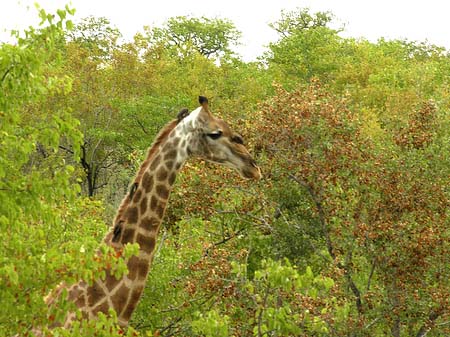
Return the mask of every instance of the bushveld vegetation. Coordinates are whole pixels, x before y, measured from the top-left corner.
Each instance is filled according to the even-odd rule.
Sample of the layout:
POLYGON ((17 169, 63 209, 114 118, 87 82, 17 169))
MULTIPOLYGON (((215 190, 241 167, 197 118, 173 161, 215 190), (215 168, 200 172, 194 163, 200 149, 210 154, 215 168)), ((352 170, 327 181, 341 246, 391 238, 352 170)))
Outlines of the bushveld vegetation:
POLYGON ((75 25, 69 20, 73 10, 67 7, 52 15, 40 9, 42 25, 17 34, 17 44, 0 44, 0 336, 29 335, 31 326, 45 326, 65 313, 71 305, 63 302, 55 310, 46 307, 43 297, 61 281, 92 280, 99 277, 104 264, 116 264, 118 272, 127 272, 124 258, 105 253, 101 260, 96 253, 117 207, 156 133, 183 107, 195 108, 198 94, 209 96, 213 110, 240 131, 262 169, 264 178, 258 182, 242 180, 234 171, 191 160, 177 179, 145 292, 127 331, 119 329, 114 314, 74 326, 73 331, 53 330, 51 336, 386 336, 449 336, 450 332, 450 56, 446 49, 420 42, 341 38, 339 30, 331 28, 332 14, 306 11, 284 12, 272 26, 280 36, 256 62, 244 62, 232 51, 240 36, 233 23, 225 19, 174 17, 161 27, 147 27, 131 41, 122 42, 120 32, 105 18, 87 18, 75 25))

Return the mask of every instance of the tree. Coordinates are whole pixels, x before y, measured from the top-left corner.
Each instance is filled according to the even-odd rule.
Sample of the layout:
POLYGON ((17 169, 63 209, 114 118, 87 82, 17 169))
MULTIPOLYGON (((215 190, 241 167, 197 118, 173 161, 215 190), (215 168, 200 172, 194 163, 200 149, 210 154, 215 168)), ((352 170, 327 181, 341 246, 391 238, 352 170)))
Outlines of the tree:
MULTIPOLYGON (((114 84, 108 81, 109 72, 108 65, 114 55, 117 39, 120 35, 117 29, 112 28, 108 19, 90 17, 83 20, 71 32, 67 33, 68 39, 64 48, 65 55, 64 64, 59 70, 60 76, 70 76, 73 80, 70 93, 62 92, 55 95, 45 102, 46 108, 51 109, 66 107, 72 110, 75 117, 81 121, 81 129, 83 133, 83 141, 78 162, 75 166, 80 166, 85 175, 83 180, 86 194, 92 196, 98 193, 110 181, 112 171, 117 168, 118 164, 126 161, 123 151, 117 146, 119 117, 117 109, 111 104, 113 98, 114 84)), ((71 142, 63 142, 60 147, 70 155, 74 152, 71 142)))
POLYGON ((330 13, 322 12, 311 14, 308 9, 301 9, 291 12, 283 12, 280 20, 270 25, 279 33, 281 37, 279 41, 269 44, 269 52, 264 56, 270 70, 274 73, 276 79, 289 86, 295 85, 298 80, 307 82, 313 77, 317 77, 325 81, 331 78, 339 66, 341 59, 337 56, 342 54, 343 46, 341 39, 338 34, 340 31, 329 27, 333 17, 330 13))
POLYGON ((303 31, 312 30, 321 27, 325 27, 329 28, 330 23, 332 23, 334 17, 331 12, 318 12, 310 15, 310 10, 306 8, 307 9, 298 9, 294 11, 281 11, 281 19, 268 25, 284 38, 289 36, 303 31))
POLYGON ((31 115, 27 113, 32 106, 41 102, 45 96, 60 91, 68 90, 70 83, 67 78, 46 75, 60 65, 61 57, 59 47, 63 39, 63 27, 72 25, 65 19, 67 14, 74 14, 67 6, 65 10, 58 10, 59 19, 54 23, 54 15, 46 13, 42 8, 39 13, 43 26, 38 29, 31 28, 25 32, 25 37, 16 36, 17 44, 1 44, 0 49, 0 159, 0 237, 2 244, 2 253, 0 257, 0 296, 2 300, 2 309, 0 313, 0 335, 11 335, 16 332, 29 330, 31 324, 44 321, 47 311, 43 309, 42 290, 56 276, 52 274, 63 259, 57 259, 56 249, 48 242, 62 243, 63 238, 57 238, 55 231, 51 231, 52 226, 61 225, 61 219, 70 214, 67 205, 75 200, 79 189, 71 181, 73 167, 65 164, 58 152, 58 146, 63 138, 70 139, 74 145, 74 157, 78 155, 81 136, 77 129, 78 123, 67 110, 43 111, 31 115), (40 149, 46 153, 46 158, 36 161, 36 154, 40 149), (47 261, 46 257, 55 256, 54 261, 47 261))
POLYGON ((228 54, 233 54, 231 47, 237 43, 241 34, 235 27, 231 21, 224 19, 211 19, 204 17, 199 18, 179 16, 169 19, 163 28, 156 27, 147 29, 148 38, 152 45, 163 45, 177 55, 186 56, 195 51, 203 55, 208 58, 213 57, 218 58, 228 54))
MULTIPOLYGON (((74 176, 74 167, 68 164, 60 150, 60 144, 71 143, 73 161, 79 160, 82 135, 78 128, 80 124, 64 106, 53 105, 49 108, 48 101, 63 93, 70 92, 71 78, 60 74, 62 64, 65 28, 73 26, 66 16, 75 12, 67 6, 64 10, 57 10, 57 21, 54 15, 41 9, 39 15, 42 21, 40 28, 30 28, 24 32, 25 37, 16 36, 17 42, 13 45, 3 43, 0 47, 1 90, 0 96, 0 237, 2 248, 0 259, 0 295, 2 302, 0 313, 0 336, 30 335, 33 328, 45 328, 68 313, 70 307, 63 301, 53 308, 49 308, 44 302, 44 296, 59 283, 83 279, 87 281, 100 276, 98 272, 107 263, 112 265, 120 259, 105 247, 98 244, 106 229, 101 219, 102 206, 97 202, 80 197, 80 187, 74 176)), ((121 336, 125 333, 118 328, 116 318, 99 317, 98 321, 81 323, 70 332, 56 329, 47 334, 84 336, 121 336)), ((122 273, 127 267, 122 260, 122 273)), ((133 333, 131 328, 126 334, 133 333)))
POLYGON ((106 59, 110 58, 114 49, 116 48, 118 40, 121 36, 119 30, 111 25, 110 21, 104 17, 96 17, 90 16, 82 19, 79 23, 75 25, 73 30, 68 31, 66 34, 69 41, 75 42, 90 50, 91 56, 95 58, 106 59))
POLYGON ((376 134, 367 133, 358 111, 348 108, 347 99, 337 97, 325 90, 316 80, 308 86, 289 93, 280 88, 274 100, 262 107, 260 117, 255 119, 257 142, 268 158, 266 168, 272 173, 270 185, 275 187, 287 180, 295 184, 305 200, 299 200, 295 215, 286 212, 280 204, 281 212, 289 223, 296 226, 300 238, 306 234, 316 257, 321 259, 320 267, 327 276, 332 272, 335 284, 342 288, 336 296, 345 298, 348 303, 353 302, 346 321, 336 324, 329 322, 338 335, 353 331, 361 336, 393 333, 392 336, 413 335, 423 336, 425 332, 438 336, 446 333, 445 323, 449 318, 448 301, 450 288, 449 269, 441 267, 448 264, 449 215, 445 205, 449 203, 445 171, 450 171, 450 161, 441 159, 449 149, 448 136, 443 133, 449 122, 445 112, 439 113, 432 103, 426 103, 415 112, 399 136, 387 125, 378 129, 376 134), (321 230, 321 240, 308 234, 307 226, 315 223, 321 230), (331 263, 329 271, 325 271, 327 259, 331 263))

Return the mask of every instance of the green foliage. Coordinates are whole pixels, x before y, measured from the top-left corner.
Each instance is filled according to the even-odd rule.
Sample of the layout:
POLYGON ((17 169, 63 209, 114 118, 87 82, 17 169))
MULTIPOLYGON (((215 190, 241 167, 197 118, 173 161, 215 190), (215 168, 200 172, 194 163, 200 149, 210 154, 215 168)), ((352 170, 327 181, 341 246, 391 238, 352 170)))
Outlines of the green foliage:
POLYGON ((165 24, 163 28, 156 27, 147 29, 148 37, 151 44, 164 46, 176 56, 186 57, 194 52, 198 52, 208 58, 213 57, 217 58, 232 53, 230 47, 236 44, 241 34, 235 27, 233 23, 226 19, 211 19, 204 17, 199 18, 178 16, 180 17, 170 18, 165 24))
POLYGON ((268 260, 262 262, 262 269, 255 271, 253 278, 248 278, 245 264, 231 263, 233 269, 232 273, 234 280, 236 297, 227 297, 222 299, 222 303, 217 302, 214 309, 210 310, 206 315, 201 315, 193 324, 194 331, 206 336, 217 334, 226 336, 236 334, 245 333, 249 335, 262 336, 275 334, 280 336, 301 335, 307 333, 323 335, 330 331, 321 316, 326 314, 330 308, 334 308, 332 297, 327 298, 334 283, 332 279, 314 275, 310 267, 307 267, 305 272, 301 273, 295 268, 291 266, 287 260, 283 263, 268 260), (319 302, 323 301, 320 315, 307 309, 311 301, 319 302), (222 310, 221 315, 216 310, 222 310))
POLYGON ((198 94, 209 96, 212 110, 235 127, 243 136, 262 168, 264 179, 258 182, 243 181, 232 172, 199 161, 189 162, 178 176, 143 297, 126 332, 119 328, 115 311, 91 321, 76 322, 71 330, 55 329, 47 332, 55 336, 345 336, 443 336, 449 334, 449 198, 450 60, 446 49, 417 42, 380 40, 376 43, 342 37, 331 13, 302 10, 281 13, 281 18, 270 26, 281 35, 259 62, 243 62, 230 51, 241 35, 227 19, 177 17, 135 36, 132 42, 120 43, 120 32, 105 18, 87 18, 75 25, 67 18, 75 12, 68 7, 52 15, 39 8, 42 26, 15 34, 18 43, 0 45, 0 258, 0 336, 25 335, 33 327, 44 327, 63 318, 72 305, 63 299, 56 308, 49 309, 42 299, 61 282, 72 283, 82 279, 88 282, 105 276, 104 265, 120 276, 127 272, 125 258, 136 253, 137 246, 127 246, 121 257, 104 244, 99 244, 118 205, 156 133, 184 107, 194 108, 198 94))
MULTIPOLYGON (((309 263, 320 263, 320 268, 326 268, 329 259, 334 260, 335 283, 345 287, 341 291, 348 298, 355 297, 355 302, 347 322, 330 324, 343 333, 359 329, 350 322, 357 319, 362 325, 373 327, 377 333, 386 334, 396 324, 395 330, 420 331, 424 319, 430 315, 448 315, 444 309, 447 303, 436 298, 448 298, 449 284, 441 278, 441 260, 448 260, 445 241, 448 236, 448 213, 443 205, 448 204, 448 190, 441 164, 437 170, 432 163, 448 151, 447 145, 438 150, 432 143, 447 143, 448 138, 438 130, 448 123, 447 113, 440 114, 432 102, 425 103, 397 133, 390 123, 379 129, 383 136, 370 137, 367 132, 359 132, 365 128, 358 114, 348 108, 347 98, 338 98, 325 90, 315 80, 307 89, 301 88, 290 93, 280 89, 275 100, 262 108, 260 120, 255 121, 260 131, 258 141, 268 154, 270 171, 280 170, 282 174, 271 176, 273 186, 288 178, 304 191, 305 208, 314 212, 303 214, 319 227, 322 240, 307 238, 315 255, 322 257, 322 261, 314 259, 309 263), (444 116, 440 126, 435 122, 444 116), (419 293, 416 284, 420 281, 421 285, 419 293), (371 320, 379 323, 374 327, 371 320)), ((301 209, 292 214, 286 213, 286 223, 295 225, 301 209)), ((445 160, 445 170, 449 171, 449 160, 445 160)), ((280 204, 285 204, 284 200, 278 197, 280 204)), ((296 238, 302 238, 300 231, 296 238)))
POLYGON ((124 337, 122 336, 131 337, 137 336, 137 332, 132 328, 125 330, 120 328, 117 322, 117 316, 114 310, 110 310, 109 317, 102 313, 99 313, 97 320, 89 320, 76 321, 70 331, 66 329, 59 328, 53 329, 50 333, 54 336, 69 337, 67 336, 76 337, 88 336, 99 337, 124 337))
POLYGON ((90 16, 90 17, 85 18, 78 23, 67 32, 68 39, 81 45, 85 48, 91 51, 92 55, 96 55, 93 58, 106 59, 110 58, 113 51, 116 47, 117 41, 121 36, 121 35, 118 29, 111 26, 110 22, 107 18, 103 17, 98 18, 90 16))
POLYGON ((211 309, 206 315, 199 313, 199 318, 192 323, 193 331, 196 334, 203 336, 214 337, 212 336, 225 337, 229 336, 229 331, 228 327, 229 323, 229 317, 226 315, 223 316, 211 309))
POLYGON ((277 33, 284 37, 295 34, 299 32, 309 30, 313 30, 322 27, 327 27, 332 21, 334 17, 332 13, 328 12, 319 12, 311 14, 309 9, 296 8, 297 10, 288 12, 283 10, 281 13, 281 19, 273 23, 269 24, 270 27, 277 31, 277 33))
POLYGON ((269 45, 270 52, 266 54, 266 59, 277 80, 282 82, 290 87, 300 80, 307 82, 313 77, 328 78, 338 69, 340 59, 335 57, 343 53, 342 43, 337 31, 329 27, 332 20, 332 14, 325 12, 310 14, 308 9, 304 10, 299 9, 298 11, 288 12, 283 12, 280 20, 270 26, 281 35, 281 39, 277 42, 269 45))

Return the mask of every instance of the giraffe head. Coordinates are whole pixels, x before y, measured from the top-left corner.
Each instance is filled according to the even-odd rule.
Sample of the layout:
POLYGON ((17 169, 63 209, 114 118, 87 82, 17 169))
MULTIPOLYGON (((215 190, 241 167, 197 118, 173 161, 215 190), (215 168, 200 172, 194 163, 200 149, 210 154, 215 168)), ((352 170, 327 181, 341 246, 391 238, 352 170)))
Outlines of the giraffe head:
POLYGON ((243 177, 249 179, 261 179, 261 171, 245 146, 243 139, 238 133, 234 132, 228 124, 222 120, 214 116, 209 109, 207 98, 200 96, 199 99, 201 106, 185 117, 181 122, 185 130, 189 133, 190 137, 187 147, 187 151, 190 155, 202 158, 208 161, 226 166, 234 169, 243 177))

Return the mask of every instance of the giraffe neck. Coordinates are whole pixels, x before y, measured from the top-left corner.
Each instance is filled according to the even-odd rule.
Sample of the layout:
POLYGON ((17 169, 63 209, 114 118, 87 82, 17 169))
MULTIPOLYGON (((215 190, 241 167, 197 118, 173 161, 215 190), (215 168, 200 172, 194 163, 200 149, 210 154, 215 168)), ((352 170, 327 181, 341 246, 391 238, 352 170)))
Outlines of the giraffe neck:
POLYGON ((126 326, 141 297, 150 267, 155 249, 157 235, 163 218, 170 193, 178 172, 188 157, 187 146, 189 139, 183 135, 184 127, 180 126, 172 130, 165 141, 160 144, 158 149, 149 161, 143 164, 142 171, 142 178, 135 185, 135 190, 133 194, 127 196, 126 208, 120 218, 119 224, 120 228, 115 228, 107 237, 115 237, 110 244, 114 247, 119 248, 128 243, 138 243, 140 247, 138 255, 130 258, 127 263, 129 272, 120 279, 116 279, 107 269, 105 280, 96 280, 92 286, 87 287, 85 301, 88 317, 93 318, 100 312, 107 313, 110 307, 116 311, 120 325, 126 326))
MULTIPOLYGON (((117 249, 128 243, 138 243, 140 247, 138 255, 130 258, 127 263, 129 273, 118 280, 112 273, 110 269, 105 269, 105 278, 95 280, 91 286, 84 281, 80 281, 68 288, 68 299, 76 304, 85 319, 95 319, 100 311, 108 316, 110 307, 117 313, 119 325, 126 326, 141 297, 153 257, 158 231, 163 218, 169 195, 178 173, 190 154, 188 148, 195 139, 196 131, 195 121, 199 113, 198 109, 179 122, 175 121, 171 122, 160 132, 148 153, 148 157, 141 166, 134 183, 132 191, 124 198, 118 211, 114 222, 115 226, 105 237, 105 243, 117 249)), ((45 301, 50 305, 59 297, 66 285, 62 283, 45 301)), ((61 326, 70 327, 75 317, 75 313, 70 312, 61 326)))

